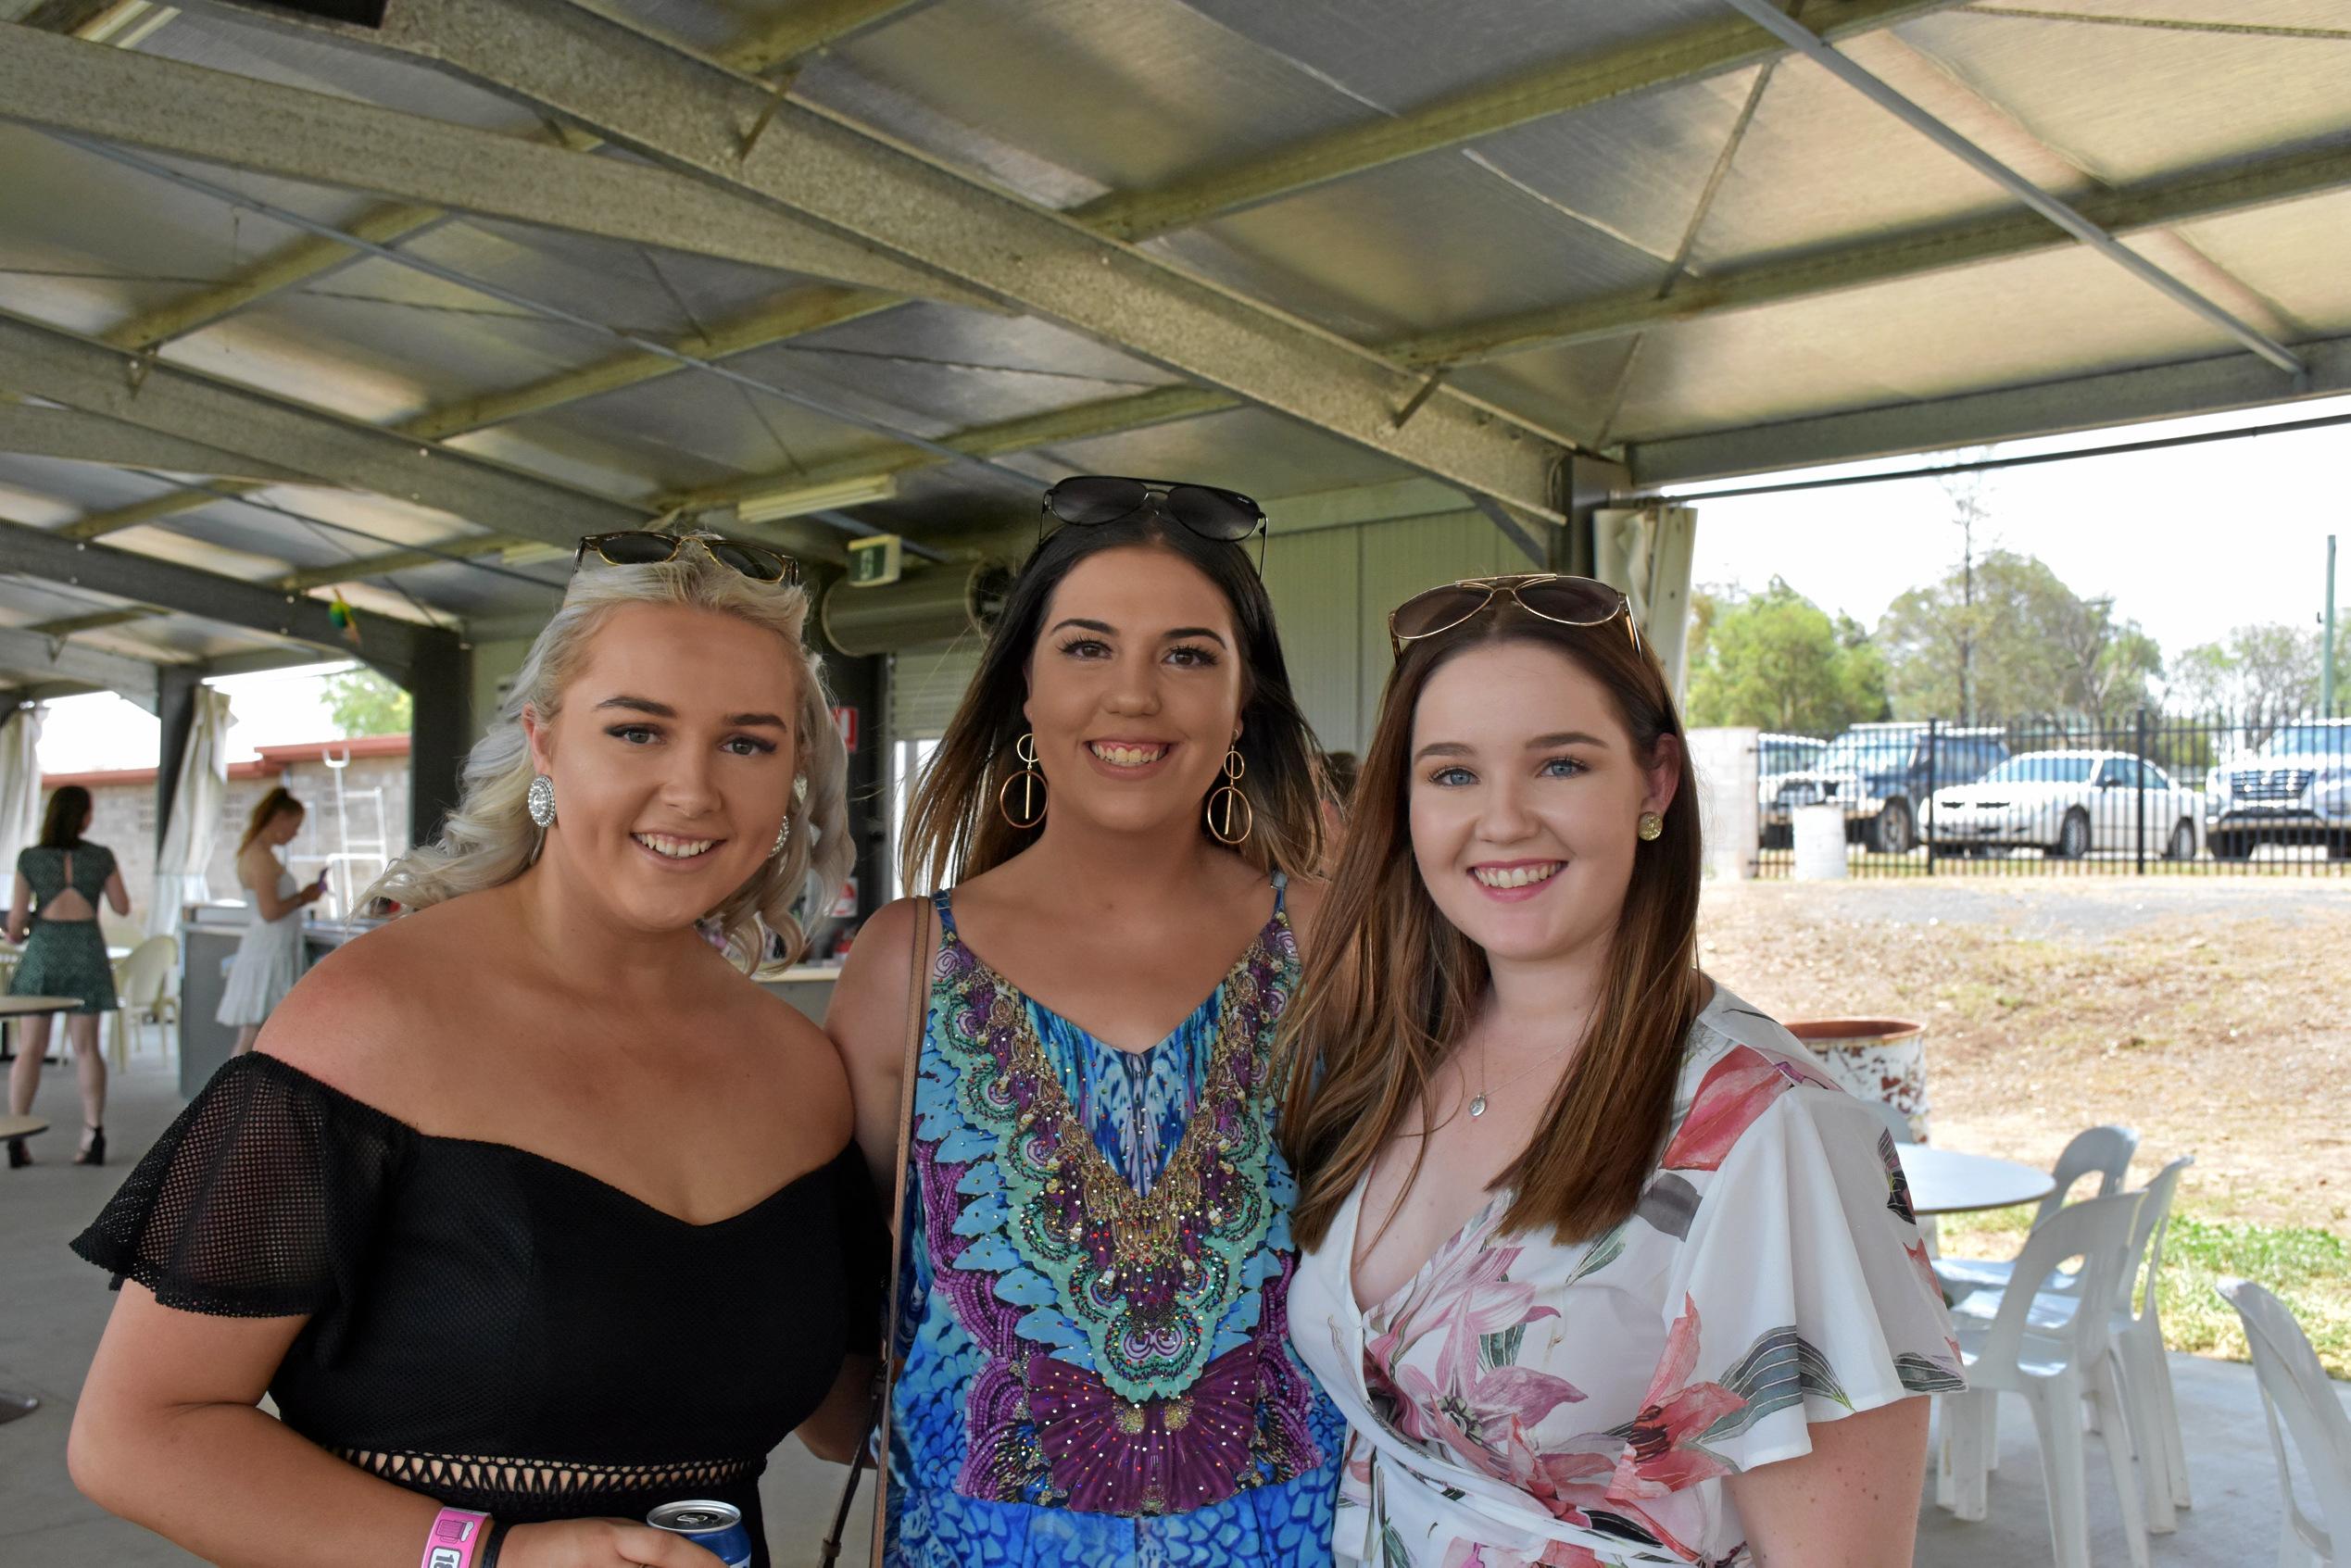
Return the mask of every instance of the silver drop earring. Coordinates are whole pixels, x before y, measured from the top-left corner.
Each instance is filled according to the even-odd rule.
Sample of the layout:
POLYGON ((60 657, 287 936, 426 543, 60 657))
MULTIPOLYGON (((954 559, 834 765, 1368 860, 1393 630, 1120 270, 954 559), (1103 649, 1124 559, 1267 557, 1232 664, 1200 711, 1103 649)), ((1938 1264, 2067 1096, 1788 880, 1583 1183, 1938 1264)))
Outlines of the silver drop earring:
POLYGON ((791 821, 787 813, 781 821, 771 851, 771 859, 783 854, 789 839, 791 831, 791 821))
POLYGON ((526 794, 526 809, 532 821, 542 829, 552 826, 557 819, 555 791, 550 777, 541 774, 534 777, 526 794))

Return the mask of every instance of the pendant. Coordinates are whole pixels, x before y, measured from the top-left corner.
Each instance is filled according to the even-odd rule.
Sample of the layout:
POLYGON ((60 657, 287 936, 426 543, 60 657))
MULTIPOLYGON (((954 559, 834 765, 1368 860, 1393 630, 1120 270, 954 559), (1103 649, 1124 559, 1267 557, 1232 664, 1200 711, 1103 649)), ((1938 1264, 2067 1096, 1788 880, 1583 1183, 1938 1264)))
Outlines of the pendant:
POLYGON ((1481 1093, 1471 1100, 1468 1107, 1468 1114, 1473 1119, 1480 1117, 1486 1112, 1488 1101, 1485 1095, 1481 1093))

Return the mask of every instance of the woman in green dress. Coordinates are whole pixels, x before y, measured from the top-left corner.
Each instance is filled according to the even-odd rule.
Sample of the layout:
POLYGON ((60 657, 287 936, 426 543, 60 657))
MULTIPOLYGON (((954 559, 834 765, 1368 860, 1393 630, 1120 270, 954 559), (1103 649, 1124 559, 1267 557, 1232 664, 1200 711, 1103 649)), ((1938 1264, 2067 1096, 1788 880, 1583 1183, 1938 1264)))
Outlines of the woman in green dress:
MULTIPOLYGON (((112 851, 82 839, 94 813, 91 795, 80 785, 63 785, 51 795, 39 844, 19 853, 6 929, 8 940, 25 944, 9 988, 10 995, 77 997, 81 1006, 67 1012, 67 1030, 74 1050, 83 1108, 83 1135, 76 1164, 103 1165, 107 1070, 98 1044, 98 1016, 117 1005, 112 972, 97 916, 102 895, 119 916, 129 914, 129 900, 112 851)), ((20 1116, 31 1112, 50 1035, 50 1014, 26 1017, 9 1084, 9 1111, 20 1116)), ((8 1143, 10 1166, 31 1163, 22 1139, 8 1143)))

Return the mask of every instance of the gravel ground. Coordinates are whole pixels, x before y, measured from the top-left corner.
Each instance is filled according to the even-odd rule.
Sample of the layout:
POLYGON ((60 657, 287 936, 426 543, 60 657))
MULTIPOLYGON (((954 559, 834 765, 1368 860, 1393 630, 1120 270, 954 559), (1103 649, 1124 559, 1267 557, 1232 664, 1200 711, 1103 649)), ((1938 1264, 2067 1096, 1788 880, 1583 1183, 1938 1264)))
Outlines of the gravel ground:
POLYGON ((1926 1022, 1935 1142, 2045 1165, 2081 1127, 2111 1120, 2138 1127, 2145 1170, 2182 1151, 2198 1155, 2182 1185, 2183 1202, 2208 1218, 2321 1227, 2351 1238, 2351 1138, 2345 1135, 2344 1090, 2351 1087, 2351 879, 1989 879, 1947 877, 1835 883, 1710 884, 1701 915, 1702 959, 1711 974, 1761 1008, 1783 1017, 1888 1013, 1926 1022))

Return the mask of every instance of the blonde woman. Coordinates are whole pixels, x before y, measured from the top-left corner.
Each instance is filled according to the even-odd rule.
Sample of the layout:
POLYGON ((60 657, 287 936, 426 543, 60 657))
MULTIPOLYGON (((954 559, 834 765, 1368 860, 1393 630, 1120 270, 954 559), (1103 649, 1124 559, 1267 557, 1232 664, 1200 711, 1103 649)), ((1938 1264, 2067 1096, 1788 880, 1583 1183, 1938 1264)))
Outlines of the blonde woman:
POLYGON ((211 1562, 248 1568, 403 1568, 421 1560, 500 1568, 713 1568, 700 1547, 640 1523, 662 1502, 712 1498, 742 1509, 766 1565, 756 1485, 767 1453, 793 1428, 828 1453, 854 1442, 862 1378, 844 1359, 878 1317, 880 1242, 842 1065, 820 1031, 745 977, 769 930, 799 947, 793 905, 847 872, 843 753, 818 668, 800 642, 809 604, 789 562, 758 546, 708 535, 626 534, 584 540, 579 571, 466 770, 462 797, 437 842, 397 863, 376 888, 412 911, 323 960, 181 1117, 75 1248, 126 1281, 77 1408, 69 1462, 92 1498, 211 1562), (709 920, 725 934, 723 955, 697 928, 709 920), (266 1389, 283 1420, 254 1408, 266 1389))
POLYGON ((324 896, 328 880, 323 871, 314 882, 298 889, 276 852, 299 834, 308 808, 282 785, 264 794, 253 809, 234 861, 239 881, 251 896, 248 923, 239 944, 216 1016, 218 1022, 239 1029, 233 1054, 241 1055, 251 1049, 265 1021, 300 976, 303 943, 301 911, 324 896))

